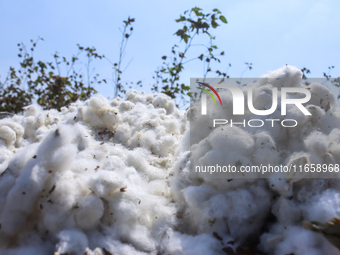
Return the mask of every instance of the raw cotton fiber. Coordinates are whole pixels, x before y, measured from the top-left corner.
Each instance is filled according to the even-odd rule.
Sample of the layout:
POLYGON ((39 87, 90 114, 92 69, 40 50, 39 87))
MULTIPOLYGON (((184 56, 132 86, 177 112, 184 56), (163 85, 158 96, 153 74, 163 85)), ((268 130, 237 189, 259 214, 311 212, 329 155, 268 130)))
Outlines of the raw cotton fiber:
MULTIPOLYGON (((298 121, 298 126, 292 129, 267 124, 260 128, 225 126, 211 129, 205 118, 200 117, 200 103, 185 111, 177 109, 175 103, 164 94, 146 94, 132 90, 128 91, 125 99, 116 98, 110 101, 99 95, 84 102, 77 102, 59 112, 55 110, 43 110, 37 105, 30 105, 23 114, 0 119, 0 254, 8 255, 55 254, 153 254, 228 254, 227 251, 248 247, 264 254, 280 255, 285 254, 304 255, 324 254, 335 255, 340 254, 322 235, 303 228, 301 223, 305 220, 326 221, 340 214, 340 185, 338 173, 330 174, 332 178, 318 179, 304 177, 276 178, 218 178, 189 171, 190 163, 255 165, 260 164, 289 164, 293 162, 304 162, 318 164, 340 163, 340 109, 332 92, 320 84, 302 85, 302 72, 294 67, 286 66, 263 76, 257 83, 253 84, 255 109, 269 109, 272 101, 271 92, 272 87, 305 87, 311 91, 312 98, 305 106, 313 115, 305 116, 298 109, 288 106, 286 116, 281 116, 279 107, 273 114, 262 118, 292 118, 298 121)), ((232 97, 226 92, 220 92, 221 96, 227 116, 232 117, 232 97)), ((248 110, 244 118, 249 119, 254 116, 248 110)))

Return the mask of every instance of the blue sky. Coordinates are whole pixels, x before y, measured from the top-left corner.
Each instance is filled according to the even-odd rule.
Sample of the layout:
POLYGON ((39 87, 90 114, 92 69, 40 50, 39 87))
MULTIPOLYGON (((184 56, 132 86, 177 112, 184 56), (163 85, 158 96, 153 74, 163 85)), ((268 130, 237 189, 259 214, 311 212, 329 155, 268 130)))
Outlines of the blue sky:
MULTIPOLYGON (((244 62, 253 62, 253 70, 244 72, 243 77, 257 77, 286 64, 297 66, 298 68, 307 67, 311 70, 311 77, 322 77, 328 66, 335 66, 331 73, 332 77, 340 76, 339 50, 340 40, 339 30, 340 20, 340 1, 336 0, 283 0, 274 0, 206 1, 193 0, 179 1, 145 1, 71 0, 46 1, 40 0, 24 0, 8 1, 2 0, 0 4, 0 74, 3 81, 9 67, 18 65, 18 55, 17 42, 29 43, 29 39, 35 39, 39 36, 46 40, 38 45, 35 57, 48 61, 52 61, 52 54, 57 50, 62 56, 70 57, 77 52, 76 43, 86 46, 95 46, 99 53, 103 53, 113 61, 118 60, 119 46, 121 35, 119 29, 128 16, 135 18, 134 32, 128 44, 123 66, 132 60, 122 78, 123 81, 143 81, 145 91, 150 92, 149 84, 153 83, 153 71, 162 64, 161 56, 169 54, 173 44, 179 44, 177 37, 173 35, 180 27, 175 21, 184 11, 196 6, 202 8, 205 13, 211 12, 213 8, 218 8, 228 20, 228 24, 221 26, 213 32, 216 37, 216 43, 220 50, 226 51, 218 68, 222 71, 226 71, 229 63, 233 66, 227 70, 230 77, 239 78, 246 67, 244 62)), ((190 77, 203 77, 203 64, 198 60, 185 67, 181 80, 189 84, 190 77)), ((95 72, 106 78, 111 78, 112 68, 106 61, 94 62, 95 72)), ((110 81, 108 85, 99 85, 95 88, 104 96, 112 96, 113 88, 110 81)), ((200 49, 196 47, 191 53, 193 57, 198 55, 200 49)), ((207 43, 198 37, 196 43, 207 43)))

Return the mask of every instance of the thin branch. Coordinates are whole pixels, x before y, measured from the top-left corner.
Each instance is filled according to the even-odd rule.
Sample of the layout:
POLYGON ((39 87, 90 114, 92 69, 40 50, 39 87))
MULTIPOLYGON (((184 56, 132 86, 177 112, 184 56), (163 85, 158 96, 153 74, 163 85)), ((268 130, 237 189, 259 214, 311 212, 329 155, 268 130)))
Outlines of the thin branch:
POLYGON ((125 68, 125 69, 121 72, 124 73, 132 61, 134 59, 132 58, 129 62, 125 68))

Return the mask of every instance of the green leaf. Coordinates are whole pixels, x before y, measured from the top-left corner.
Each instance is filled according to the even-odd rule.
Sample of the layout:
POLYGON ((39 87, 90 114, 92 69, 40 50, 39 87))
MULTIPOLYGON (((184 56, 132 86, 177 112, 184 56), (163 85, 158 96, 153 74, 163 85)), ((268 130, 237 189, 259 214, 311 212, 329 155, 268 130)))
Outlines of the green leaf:
POLYGON ((188 43, 188 38, 190 38, 190 36, 186 34, 183 36, 183 38, 186 44, 188 43))
POLYGON ((177 22, 185 21, 186 19, 184 16, 180 15, 180 18, 175 20, 177 22))
POLYGON ((202 10, 202 9, 198 7, 195 7, 191 9, 192 11, 197 12, 201 10, 202 10))
POLYGON ((227 24, 228 23, 226 19, 222 14, 220 17, 219 17, 222 22, 227 24))
POLYGON ((182 29, 180 29, 175 33, 178 37, 179 35, 182 39, 183 38, 184 32, 182 29))
POLYGON ((214 11, 212 12, 217 12, 218 14, 222 13, 216 8, 212 10, 214 11))
POLYGON ((213 19, 211 22, 212 27, 215 28, 218 26, 218 22, 217 24, 213 19))

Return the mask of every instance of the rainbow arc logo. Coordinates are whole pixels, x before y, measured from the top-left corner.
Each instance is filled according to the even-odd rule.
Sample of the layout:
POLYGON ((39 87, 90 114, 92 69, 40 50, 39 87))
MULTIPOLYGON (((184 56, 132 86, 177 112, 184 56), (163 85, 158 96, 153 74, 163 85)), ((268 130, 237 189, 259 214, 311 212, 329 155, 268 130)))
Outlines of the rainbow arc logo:
MULTIPOLYGON (((208 88, 212 91, 214 92, 214 93, 218 98, 221 105, 222 107, 222 102, 220 97, 216 90, 211 86, 205 83, 201 82, 196 82, 203 86, 207 87, 208 88)), ((216 101, 212 93, 206 89, 200 87, 196 87, 199 89, 207 93, 213 100, 215 104, 216 105, 217 105, 216 101)))

